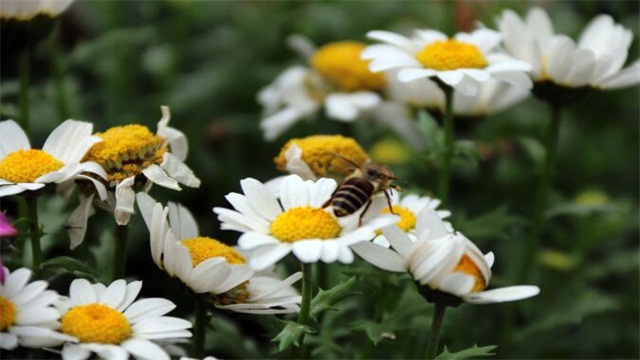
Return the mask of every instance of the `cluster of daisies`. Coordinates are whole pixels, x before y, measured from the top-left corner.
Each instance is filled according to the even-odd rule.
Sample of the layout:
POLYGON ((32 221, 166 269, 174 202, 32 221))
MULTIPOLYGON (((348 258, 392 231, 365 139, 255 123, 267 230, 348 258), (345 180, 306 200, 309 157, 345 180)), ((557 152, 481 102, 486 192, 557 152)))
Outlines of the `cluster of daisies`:
POLYGON ((504 110, 522 101, 532 93, 549 101, 570 101, 593 89, 616 89, 640 83, 640 60, 624 68, 633 33, 606 15, 599 15, 587 25, 577 42, 566 36, 555 32, 548 14, 540 8, 532 8, 524 19, 508 9, 497 20, 498 30, 492 30, 482 25, 470 33, 459 32, 451 38, 433 29, 418 29, 408 36, 393 32, 376 30, 367 33, 367 38, 380 42, 372 45, 351 41, 333 42, 317 48, 302 36, 290 37, 290 45, 306 59, 308 65, 296 65, 283 72, 273 83, 261 90, 257 98, 263 106, 265 115, 261 123, 265 138, 270 141, 281 135, 298 121, 315 115, 323 108, 327 119, 347 122, 366 119, 376 121, 396 131, 416 148, 424 147, 411 120, 413 109, 424 109, 436 116, 441 116, 445 109, 444 86, 454 89, 453 114, 462 117, 481 117, 504 110))

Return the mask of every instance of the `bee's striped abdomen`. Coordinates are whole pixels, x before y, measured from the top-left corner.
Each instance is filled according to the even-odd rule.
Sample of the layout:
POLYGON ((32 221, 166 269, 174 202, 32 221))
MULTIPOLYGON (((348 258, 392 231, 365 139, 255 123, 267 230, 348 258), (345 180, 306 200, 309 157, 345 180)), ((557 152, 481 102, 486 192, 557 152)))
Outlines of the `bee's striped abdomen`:
POLYGON ((361 178, 351 178, 344 181, 334 193, 332 203, 334 215, 340 217, 346 216, 355 212, 365 205, 370 199, 374 190, 374 186, 368 181, 361 178))

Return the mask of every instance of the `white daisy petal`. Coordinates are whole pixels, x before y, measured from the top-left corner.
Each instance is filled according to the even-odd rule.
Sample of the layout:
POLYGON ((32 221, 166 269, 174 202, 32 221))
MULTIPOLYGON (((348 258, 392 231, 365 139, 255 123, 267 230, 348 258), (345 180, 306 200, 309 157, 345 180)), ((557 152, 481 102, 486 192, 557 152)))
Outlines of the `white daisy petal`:
POLYGON ((254 208, 256 210, 265 218, 268 220, 274 220, 282 211, 276 199, 262 183, 252 178, 248 178, 241 180, 241 186, 245 195, 254 208))
POLYGON ((69 293, 70 298, 73 299, 73 305, 82 305, 96 302, 98 300, 98 296, 88 280, 84 279, 76 279, 71 283, 69 293))
POLYGON ((471 293, 463 298, 468 302, 478 304, 483 304, 504 302, 515 301, 524 299, 535 296, 541 291, 537 286, 525 285, 520 286, 513 286, 501 288, 475 293, 471 293))
POLYGON ((156 164, 153 164, 143 170, 142 173, 152 182, 160 186, 174 190, 182 190, 178 184, 177 180, 167 174, 164 169, 160 166, 156 164))
POLYGON ((403 258, 395 252, 375 244, 367 242, 364 242, 353 245, 351 248, 356 254, 364 259, 368 262, 382 269, 395 272, 402 272, 406 271, 404 264, 403 258))
POLYGON ((66 344, 62 351, 62 358, 66 360, 83 360, 89 358, 91 354, 91 351, 85 347, 81 345, 66 344))
POLYGON ((31 148, 29 140, 26 134, 14 120, 0 121, 0 160, 3 160, 8 154, 17 150, 27 150, 31 148))
POLYGON ((164 315, 172 310, 176 307, 171 301, 161 298, 148 298, 146 299, 138 300, 126 309, 123 314, 130 323, 134 324, 144 320, 164 315))
POLYGON ((323 246, 322 244, 323 240, 303 240, 301 241, 297 241, 292 244, 292 250, 295 256, 301 261, 305 263, 310 263, 317 262, 320 258, 322 254, 322 250, 323 246))
POLYGON ((271 266, 284 257, 291 251, 291 244, 277 244, 279 245, 267 246, 263 246, 255 249, 250 256, 249 261, 250 266, 259 271, 263 270, 271 266))
POLYGON ((156 360, 170 360, 170 355, 159 346, 150 341, 141 339, 129 339, 121 344, 121 346, 134 356, 139 359, 156 360))

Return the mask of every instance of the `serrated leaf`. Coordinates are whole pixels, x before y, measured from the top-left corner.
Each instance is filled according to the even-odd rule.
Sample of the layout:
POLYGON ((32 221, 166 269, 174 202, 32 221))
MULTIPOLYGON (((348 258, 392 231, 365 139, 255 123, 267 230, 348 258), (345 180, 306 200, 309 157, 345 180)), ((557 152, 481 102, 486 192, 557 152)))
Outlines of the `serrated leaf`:
POLYGON ((282 322, 286 324, 281 331, 270 341, 278 343, 278 350, 283 351, 294 345, 298 346, 300 336, 305 333, 311 333, 313 332, 308 326, 302 325, 296 322, 283 320, 282 322))
POLYGON ((332 305, 351 294, 350 289, 355 283, 356 277, 351 277, 351 278, 343 282, 328 290, 324 290, 320 289, 318 294, 311 300, 311 309, 310 313, 312 318, 317 320, 319 314, 328 309, 332 309, 332 305))
POLYGON ((49 269, 61 268, 67 271, 80 275, 84 275, 92 278, 93 279, 98 279, 98 275, 96 269, 77 259, 65 256, 60 256, 48 260, 42 263, 41 267, 44 269, 51 268, 49 269))
POLYGON ((496 355, 492 351, 498 347, 494 345, 491 345, 480 347, 479 348, 475 343, 474 346, 470 348, 465 349, 458 352, 450 353, 446 346, 445 347, 443 352, 435 358, 438 360, 451 359, 457 359, 455 360, 464 359, 472 359, 480 357, 486 357, 496 355))
POLYGON ((357 321, 352 324, 352 328, 355 330, 361 330, 365 332, 370 340, 376 345, 384 339, 395 339, 395 334, 389 330, 389 326, 387 324, 379 323, 369 320, 360 320, 362 321, 357 321))

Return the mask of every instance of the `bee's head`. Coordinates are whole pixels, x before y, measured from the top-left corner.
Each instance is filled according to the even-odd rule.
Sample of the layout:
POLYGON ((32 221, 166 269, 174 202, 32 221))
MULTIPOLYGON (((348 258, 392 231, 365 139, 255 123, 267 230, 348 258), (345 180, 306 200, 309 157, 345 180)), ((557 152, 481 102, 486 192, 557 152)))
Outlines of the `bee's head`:
POLYGON ((367 180, 375 184, 379 185, 383 185, 387 188, 390 181, 396 178, 393 172, 385 165, 371 162, 363 166, 362 171, 362 176, 367 180))

